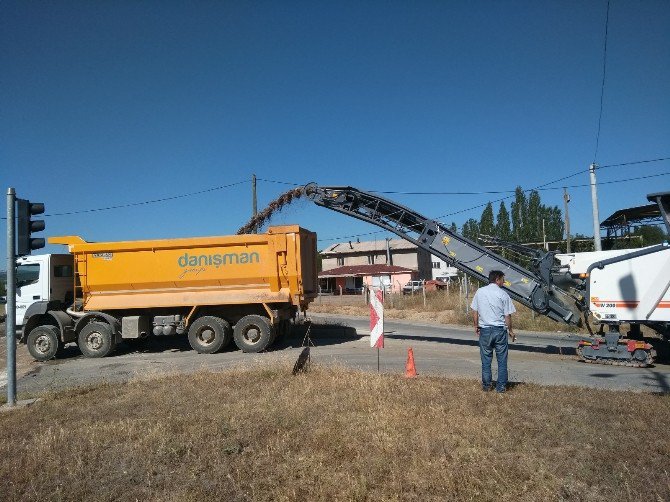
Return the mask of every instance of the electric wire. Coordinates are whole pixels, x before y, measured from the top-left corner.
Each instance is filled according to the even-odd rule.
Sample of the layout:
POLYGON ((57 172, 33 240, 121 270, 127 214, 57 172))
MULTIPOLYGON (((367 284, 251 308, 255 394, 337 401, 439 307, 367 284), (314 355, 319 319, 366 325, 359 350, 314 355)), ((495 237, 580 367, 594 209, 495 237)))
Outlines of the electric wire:
POLYGON ((634 161, 622 163, 597 166, 596 165, 596 169, 601 169, 613 167, 619 167, 635 165, 655 162, 666 161, 670 160, 670 157, 664 157, 660 158, 644 160, 634 161))
MULTIPOLYGON (((510 190, 470 191, 401 191, 379 190, 369 190, 365 189, 366 192, 373 193, 391 195, 489 195, 511 193, 516 193, 516 189, 510 190)), ((542 184, 534 188, 522 190, 526 192, 548 190, 556 190, 564 188, 577 188, 591 185, 577 185, 546 188, 550 185, 572 178, 581 174, 588 173, 589 169, 581 169, 573 173, 542 184)), ((670 160, 670 157, 659 158, 596 166, 596 170, 614 167, 620 167, 650 163, 670 160)), ((291 186, 304 186, 304 184, 261 178, 257 178, 257 181, 261 181, 269 183, 286 185, 291 186)))
POLYGON ((608 32, 610 4, 610 0, 608 0, 607 4, 605 26, 603 55, 603 67, 600 98, 600 105, 597 129, 595 150, 594 153, 593 162, 595 165, 599 146, 599 140, 600 138, 603 108, 604 95, 606 78, 606 72, 608 32))
POLYGON ((105 207, 80 210, 58 213, 52 213, 41 215, 45 217, 62 216, 81 214, 104 211, 151 204, 184 198, 220 190, 231 187, 250 182, 248 179, 241 181, 225 185, 188 193, 167 197, 131 203, 105 207))
MULTIPOLYGON (((471 207, 436 217, 434 220, 446 227, 450 226, 445 222, 440 220, 444 218, 487 206, 490 202, 492 204, 513 198, 513 196, 508 196, 471 207)), ((665 172, 656 174, 609 181, 600 182, 600 185, 621 183, 670 175, 670 172, 665 172)), ((378 231, 328 238, 321 238, 317 241, 326 242, 365 236, 378 234, 388 232, 388 230, 380 230, 378 231)), ((590 184, 567 185, 565 188, 579 188, 590 187, 590 184)), ((542 185, 541 185, 534 189, 522 190, 525 192, 530 192, 534 190, 541 190, 542 185)), ((561 189, 564 187, 555 187, 552 189, 561 189)), ((574 174, 569 176, 571 177, 575 175, 574 174)))

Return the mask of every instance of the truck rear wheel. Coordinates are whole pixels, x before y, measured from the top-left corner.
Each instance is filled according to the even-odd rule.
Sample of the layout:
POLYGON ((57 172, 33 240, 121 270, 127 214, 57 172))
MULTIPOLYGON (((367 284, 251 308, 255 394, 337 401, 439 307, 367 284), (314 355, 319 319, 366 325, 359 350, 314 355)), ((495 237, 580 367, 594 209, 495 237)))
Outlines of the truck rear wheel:
POLYGON ((98 322, 93 322, 86 325, 80 332, 78 336, 78 346, 85 357, 96 358, 104 357, 110 354, 116 347, 115 339, 110 326, 104 323, 98 322))
POLYGON ((267 317, 256 315, 249 315, 240 319, 235 326, 234 331, 235 344, 244 352, 260 352, 269 346, 272 341, 272 328, 267 317))
POLYGON ((188 339, 191 347, 199 353, 205 353, 209 354, 217 352, 223 349, 229 344, 232 339, 232 334, 230 324, 222 318, 211 316, 204 316, 195 320, 190 326, 188 332, 188 339))
POLYGON ((44 325, 34 328, 29 334, 26 341, 28 350, 32 357, 38 361, 46 361, 54 358, 62 348, 62 343, 59 338, 59 331, 57 327, 50 325, 44 325))

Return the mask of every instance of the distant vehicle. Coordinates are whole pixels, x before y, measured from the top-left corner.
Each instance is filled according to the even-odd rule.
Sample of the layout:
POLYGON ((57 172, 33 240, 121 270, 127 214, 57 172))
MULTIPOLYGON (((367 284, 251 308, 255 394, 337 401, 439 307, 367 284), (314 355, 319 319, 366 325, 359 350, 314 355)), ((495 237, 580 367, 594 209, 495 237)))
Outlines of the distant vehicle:
POLYGON ((0 304, 6 304, 7 300, 6 296, 2 296, 1 298, 0 296, 0 304))
POLYGON ((416 280, 414 281, 410 281, 405 284, 402 289, 402 292, 404 295, 411 294, 422 291, 424 287, 424 281, 420 280, 416 280))

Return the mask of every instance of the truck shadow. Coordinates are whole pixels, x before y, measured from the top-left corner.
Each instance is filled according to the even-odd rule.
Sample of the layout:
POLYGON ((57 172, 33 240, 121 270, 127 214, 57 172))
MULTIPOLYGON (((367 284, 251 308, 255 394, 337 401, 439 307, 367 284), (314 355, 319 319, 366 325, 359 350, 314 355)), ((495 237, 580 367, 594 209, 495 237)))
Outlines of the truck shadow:
MULTIPOLYGON (((116 356, 138 353, 148 354, 170 352, 185 352, 193 350, 189 343, 186 335, 175 335, 171 336, 153 336, 140 340, 125 340, 117 346, 111 357, 116 356)), ((355 328, 334 324, 312 324, 310 335, 312 342, 317 345, 333 345, 361 339, 363 335, 358 335, 355 328)), ((267 350, 268 352, 301 346, 306 334, 306 327, 302 325, 296 325, 290 335, 278 338, 267 350)), ((57 359, 65 360, 83 356, 76 344, 70 343, 64 349, 57 359)), ((233 352, 239 350, 232 341, 229 346, 221 352, 233 352)))
MULTIPOLYGON (((336 324, 319 324, 313 323, 311 333, 312 341, 317 345, 334 345, 359 340, 369 335, 358 334, 355 328, 348 326, 336 324)), ((387 339, 410 341, 433 342, 475 347, 479 346, 477 339, 468 340, 460 338, 445 336, 406 335, 386 334, 387 339)), ((514 351, 576 356, 576 347, 565 347, 553 345, 539 346, 525 345, 521 342, 510 343, 509 350, 514 351)), ((275 344, 277 349, 295 346, 296 338, 302 340, 306 331, 304 326, 294 328, 293 334, 279 345, 275 344)))
MULTIPOLYGON (((521 341, 509 343, 509 350, 512 351, 551 354, 556 354, 570 356, 576 355, 576 347, 565 347, 553 345, 539 346, 524 345, 521 341)), ((445 343, 455 345, 479 347, 479 342, 475 339, 470 340, 443 336, 438 337, 426 336, 395 335, 391 334, 385 336, 390 339, 394 339, 412 341, 416 340, 419 341, 445 343)))
MULTIPOLYGON (((312 343, 317 346, 334 345, 341 344, 362 339, 365 335, 359 335, 354 327, 337 324, 320 324, 312 323, 310 333, 310 339, 312 343)), ((293 328, 291 334, 277 340, 268 350, 282 350, 293 347, 297 347, 308 344, 306 340, 307 327, 300 323, 293 328)))

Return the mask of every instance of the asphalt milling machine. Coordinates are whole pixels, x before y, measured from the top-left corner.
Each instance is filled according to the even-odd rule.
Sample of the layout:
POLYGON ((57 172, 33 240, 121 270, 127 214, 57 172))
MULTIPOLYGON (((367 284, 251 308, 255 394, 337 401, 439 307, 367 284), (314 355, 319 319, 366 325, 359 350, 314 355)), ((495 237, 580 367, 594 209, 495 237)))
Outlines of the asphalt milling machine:
MULTIPOLYGON (((656 357, 656 350, 642 338, 641 325, 653 329, 666 343, 670 337, 670 242, 639 249, 566 254, 542 251, 498 240, 495 246, 512 249, 526 255, 530 264, 528 269, 453 231, 440 223, 386 198, 348 186, 322 186, 312 183, 304 187, 304 194, 318 205, 376 225, 413 243, 478 281, 487 283, 490 270, 502 270, 505 274, 504 288, 513 299, 540 314, 569 325, 586 326, 591 336, 582 337, 576 352, 584 362, 641 367, 652 365, 656 357), (631 329, 623 336, 620 327, 626 323, 631 329), (592 322, 600 327, 596 334, 591 327, 592 322)), ((657 206, 670 236, 670 192, 648 194, 648 200, 657 206)))

